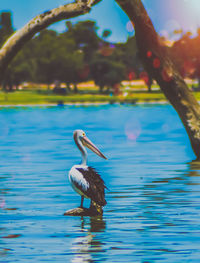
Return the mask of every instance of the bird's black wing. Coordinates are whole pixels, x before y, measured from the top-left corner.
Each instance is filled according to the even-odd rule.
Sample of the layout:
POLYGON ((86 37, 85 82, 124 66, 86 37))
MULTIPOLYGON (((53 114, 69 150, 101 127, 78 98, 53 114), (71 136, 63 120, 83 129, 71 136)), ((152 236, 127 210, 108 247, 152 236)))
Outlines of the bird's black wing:
POLYGON ((89 186, 85 193, 91 200, 95 202, 99 205, 101 206, 105 206, 107 202, 106 203, 105 196, 105 188, 107 188, 104 183, 103 179, 101 177, 95 169, 91 167, 87 167, 87 169, 79 168, 76 169, 79 170, 85 179, 89 184, 89 186))

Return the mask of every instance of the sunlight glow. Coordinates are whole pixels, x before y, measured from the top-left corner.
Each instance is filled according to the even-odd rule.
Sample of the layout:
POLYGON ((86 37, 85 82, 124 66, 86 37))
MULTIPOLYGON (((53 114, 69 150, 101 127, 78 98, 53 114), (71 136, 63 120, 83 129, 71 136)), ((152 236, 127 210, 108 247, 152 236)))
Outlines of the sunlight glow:
MULTIPOLYGON (((191 20, 193 20, 196 24, 197 27, 200 27, 200 15, 199 17, 200 9, 200 1, 198 0, 184 0, 186 5, 186 7, 188 11, 191 15, 191 20)), ((189 23, 191 22, 189 21, 188 21, 189 23)))
POLYGON ((167 11, 169 15, 168 19, 165 20, 163 25, 161 29, 160 27, 159 33, 162 38, 162 40, 169 41, 171 41, 168 43, 164 43, 170 46, 175 41, 176 41, 181 38, 184 34, 190 33, 191 36, 194 37, 197 35, 197 29, 200 28, 200 0, 177 0, 167 11))
POLYGON ((199 13, 200 11, 200 1, 198 0, 183 0, 187 3, 185 4, 188 4, 188 8, 192 9, 195 13, 199 13))

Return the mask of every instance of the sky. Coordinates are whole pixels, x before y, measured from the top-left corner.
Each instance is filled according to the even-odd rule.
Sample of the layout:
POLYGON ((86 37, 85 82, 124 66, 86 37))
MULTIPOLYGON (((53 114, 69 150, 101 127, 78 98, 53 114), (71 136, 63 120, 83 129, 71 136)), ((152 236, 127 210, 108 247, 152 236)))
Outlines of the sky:
MULTIPOLYGON (((157 32, 161 35, 170 38, 176 38, 173 33, 174 30, 183 29, 184 32, 190 31, 195 34, 197 28, 200 27, 200 0, 142 0, 145 7, 152 20, 157 32)), ((112 34, 108 40, 112 42, 125 42, 129 36, 133 35, 134 31, 128 18, 114 0, 104 0, 97 5, 93 7, 90 13, 71 20, 73 23, 88 19, 95 20, 99 29, 98 28, 98 33, 100 36, 105 29, 111 30, 112 34)), ((15 29, 19 29, 35 16, 43 12, 67 3, 72 2, 72 0, 0 0, 0 11, 11 11, 13 15, 13 24, 15 29)), ((63 21, 57 23, 50 27, 51 28, 61 32, 65 30, 65 22, 63 21)))

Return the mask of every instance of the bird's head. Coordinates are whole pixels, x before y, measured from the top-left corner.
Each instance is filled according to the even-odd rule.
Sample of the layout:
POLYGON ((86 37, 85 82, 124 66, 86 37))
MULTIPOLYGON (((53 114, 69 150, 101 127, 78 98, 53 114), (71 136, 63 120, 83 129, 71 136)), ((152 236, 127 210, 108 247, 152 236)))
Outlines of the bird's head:
POLYGON ((75 143, 77 140, 77 142, 79 141, 85 146, 91 150, 99 156, 105 159, 107 159, 101 152, 89 139, 86 135, 86 133, 82 130, 75 130, 74 133, 74 137, 75 143))

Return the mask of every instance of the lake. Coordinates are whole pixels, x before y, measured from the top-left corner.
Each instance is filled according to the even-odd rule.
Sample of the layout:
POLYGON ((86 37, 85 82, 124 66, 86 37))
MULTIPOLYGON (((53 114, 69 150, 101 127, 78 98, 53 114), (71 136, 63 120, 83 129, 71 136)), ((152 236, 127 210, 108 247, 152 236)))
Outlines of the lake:
MULTIPOLYGON (((32 107, 0 108, 0 150, 1 160, 0 167, 0 263, 17 262, 70 262, 74 263, 93 262, 200 262, 200 163, 193 161, 195 157, 191 149, 187 135, 174 109, 168 105, 140 105, 134 106, 120 105, 96 106, 32 107), (84 129, 87 135, 110 160, 104 160, 88 150, 88 163, 99 171, 109 189, 106 193, 107 205, 104 209, 103 217, 69 217, 63 215, 66 210, 80 206, 80 198, 72 189, 68 180, 68 172, 72 165, 80 163, 80 153, 73 141, 73 133, 74 129, 84 129)), ((89 202, 84 202, 85 207, 89 206, 89 202)))

